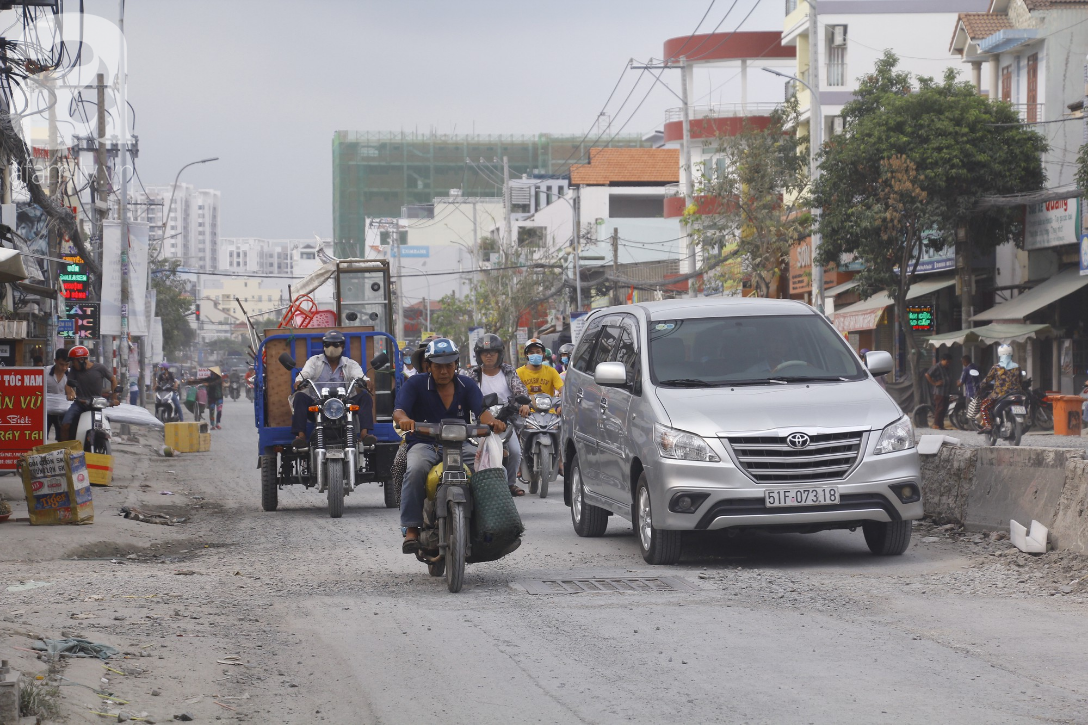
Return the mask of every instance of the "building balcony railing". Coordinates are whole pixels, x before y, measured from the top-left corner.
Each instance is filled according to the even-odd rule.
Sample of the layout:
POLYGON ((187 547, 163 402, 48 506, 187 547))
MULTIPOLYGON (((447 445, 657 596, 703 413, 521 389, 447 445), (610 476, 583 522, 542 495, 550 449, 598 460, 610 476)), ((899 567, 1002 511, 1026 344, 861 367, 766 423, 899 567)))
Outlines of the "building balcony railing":
POLYGON ((1044 104, 1040 103, 1026 104, 1011 104, 1018 114, 1022 122, 1027 123, 1036 123, 1044 120, 1044 104))
POLYGON ((845 62, 830 62, 826 64, 826 83, 827 87, 842 87, 847 85, 848 79, 847 66, 845 62))
MULTIPOLYGON (((755 116, 767 116, 782 104, 772 102, 753 102, 744 104, 736 103, 705 106, 695 106, 689 107, 689 116, 691 120, 698 120, 708 118, 721 118, 755 116)), ((665 123, 680 121, 683 119, 683 107, 665 110, 665 123)))

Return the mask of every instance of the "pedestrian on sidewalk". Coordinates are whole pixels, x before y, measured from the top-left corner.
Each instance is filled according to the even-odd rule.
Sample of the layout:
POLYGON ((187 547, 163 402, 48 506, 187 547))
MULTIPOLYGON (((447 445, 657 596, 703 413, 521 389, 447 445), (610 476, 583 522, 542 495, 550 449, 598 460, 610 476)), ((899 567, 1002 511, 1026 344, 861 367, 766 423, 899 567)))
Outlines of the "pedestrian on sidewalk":
MULTIPOLYGON (((54 360, 54 365, 48 368, 46 378, 46 394, 54 394, 65 395, 65 388, 69 361, 67 349, 59 348, 55 351, 54 360)), ((60 429, 63 413, 47 415, 47 439, 49 428, 54 429, 55 439, 59 441, 60 429)))
POLYGON ((930 368, 925 374, 926 379, 933 388, 933 429, 944 430, 944 419, 947 412, 949 397, 953 384, 953 380, 950 365, 952 357, 949 353, 944 353, 937 364, 930 368))
MULTIPOLYGON (((206 385, 210 429, 221 429, 221 420, 223 401, 223 377, 219 366, 211 366, 207 377, 191 379, 184 381, 188 384, 206 385)), ((201 417, 198 413, 197 421, 201 417)))
POLYGON ((977 367, 973 362, 969 355, 964 355, 961 360, 962 364, 962 371, 957 386, 963 389, 963 393, 966 398, 970 399, 976 396, 978 389, 978 376, 971 375, 971 370, 978 371, 977 367))

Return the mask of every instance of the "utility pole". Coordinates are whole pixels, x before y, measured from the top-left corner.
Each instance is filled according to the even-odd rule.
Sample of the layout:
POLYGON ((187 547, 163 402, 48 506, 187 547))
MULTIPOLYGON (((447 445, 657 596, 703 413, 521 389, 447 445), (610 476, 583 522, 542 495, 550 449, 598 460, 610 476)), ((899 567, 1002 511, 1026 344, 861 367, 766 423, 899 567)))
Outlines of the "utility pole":
POLYGON ((404 310, 403 299, 404 295, 403 284, 401 274, 402 265, 401 261, 400 232, 399 222, 394 228, 393 234, 394 238, 393 242, 396 262, 396 281, 396 339, 398 343, 404 341, 404 310))
MULTIPOLYGON (((49 105, 48 118, 48 191, 50 199, 56 203, 60 186, 60 175, 58 165, 59 130, 57 126, 56 103, 49 105)), ((51 224, 48 228, 48 241, 49 255, 54 258, 48 261, 49 279, 55 284, 58 280, 59 271, 55 260, 60 257, 60 237, 57 225, 51 224)), ((55 309, 48 322, 48 337, 44 352, 45 360, 52 360, 56 337, 57 318, 66 311, 59 308, 56 294, 50 301, 50 307, 55 309)), ((48 71, 43 79, 43 84, 48 90, 51 97, 56 98, 55 85, 52 71, 48 71)))
MULTIPOLYGON (((92 195, 94 201, 93 206, 97 214, 97 233, 99 241, 99 257, 97 261, 101 267, 103 261, 101 254, 104 223, 108 215, 109 204, 108 199, 105 97, 105 77, 100 72, 97 76, 97 128, 96 163, 97 169, 95 191, 92 195)), ((101 338, 102 343, 98 352, 100 362, 112 368, 113 345, 111 337, 104 334, 101 338)), ((99 290, 99 299, 101 299, 101 290, 99 290)))
MULTIPOLYGON (((817 20, 817 0, 805 0, 809 6, 808 20, 809 44, 809 69, 810 115, 809 125, 810 143, 810 177, 813 185, 819 177, 819 151, 822 144, 822 114, 819 96, 819 28, 817 20)), ((820 212, 819 208, 813 208, 811 212, 814 225, 811 236, 812 272, 812 304, 821 314, 825 314, 824 297, 824 266, 817 262, 821 239, 818 227, 820 212)))
POLYGON ((574 251, 574 269, 576 285, 576 303, 578 312, 582 312, 583 308, 582 295, 582 288, 580 270, 580 187, 572 187, 572 192, 574 199, 572 206, 573 223, 572 234, 572 239, 574 251))
POLYGON ((620 305, 620 300, 618 292, 618 282, 615 280, 618 275, 618 248, 619 244, 618 229, 614 227, 612 235, 612 271, 613 275, 612 286, 612 305, 620 305))
POLYGON ((119 359, 122 396, 128 396, 129 358, 130 344, 128 310, 131 292, 130 287, 129 258, 129 231, 127 213, 128 182, 126 172, 128 164, 127 105, 127 51, 124 35, 124 0, 119 0, 119 9, 120 49, 117 81, 119 88, 119 106, 118 110, 119 130, 119 164, 121 195, 119 204, 121 241, 121 327, 119 359))
MULTIPOLYGON (((514 258, 515 246, 512 239, 511 200, 511 195, 509 165, 507 156, 503 156, 504 200, 504 219, 506 243, 508 251, 505 256, 506 260, 504 266, 509 267, 513 266, 511 262, 514 258)), ((510 273, 508 287, 509 303, 514 308, 514 275, 510 273)), ((512 348, 510 360, 514 361, 518 360, 516 349, 516 333, 511 343, 512 348)), ((518 309, 513 311, 514 316, 512 328, 515 333, 518 327, 518 309)), ((513 270, 504 270, 509 272, 513 270)))
MULTIPOLYGON (((683 128, 682 143, 682 162, 684 171, 685 191, 685 209, 693 203, 693 176, 691 160, 690 141, 689 75, 690 71, 685 56, 680 58, 681 83, 682 121, 683 128)), ((697 261, 695 251, 690 242, 690 237, 685 229, 684 234, 685 247, 686 245, 691 268, 689 272, 695 271, 697 261)), ((688 281, 688 296, 692 298, 696 296, 697 283, 694 277, 688 281)))
POLYGON ((472 298, 473 326, 478 326, 477 299, 477 271, 480 265, 479 254, 479 242, 477 218, 477 202, 474 198, 472 202, 473 242, 472 251, 473 259, 472 282, 472 288, 471 292, 472 298))

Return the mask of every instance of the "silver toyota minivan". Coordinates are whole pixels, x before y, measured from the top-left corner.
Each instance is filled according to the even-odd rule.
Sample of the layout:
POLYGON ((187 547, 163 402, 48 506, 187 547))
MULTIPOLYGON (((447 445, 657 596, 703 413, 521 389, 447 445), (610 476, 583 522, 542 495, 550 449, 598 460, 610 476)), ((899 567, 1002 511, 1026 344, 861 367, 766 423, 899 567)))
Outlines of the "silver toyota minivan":
POLYGON ((596 310, 589 316, 566 373, 562 409, 562 446, 566 472, 564 494, 578 536, 602 536, 612 513, 632 521, 643 557, 651 564, 674 564, 680 557, 682 532, 744 527, 801 533, 840 528, 862 529, 867 546, 875 555, 901 555, 909 545, 912 521, 923 517, 919 464, 912 424, 874 378, 892 371, 892 357, 886 352, 869 352, 863 362, 830 323, 809 306, 797 301, 748 298, 704 298, 642 303, 596 310))

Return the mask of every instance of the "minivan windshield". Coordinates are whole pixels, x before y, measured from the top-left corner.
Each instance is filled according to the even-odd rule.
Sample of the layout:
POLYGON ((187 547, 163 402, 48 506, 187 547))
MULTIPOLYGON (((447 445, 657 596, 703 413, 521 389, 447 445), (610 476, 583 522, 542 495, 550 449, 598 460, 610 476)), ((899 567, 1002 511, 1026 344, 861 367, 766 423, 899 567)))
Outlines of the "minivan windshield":
POLYGON ((752 316, 658 320, 650 322, 648 333, 651 373, 654 384, 675 387, 706 387, 748 385, 781 385, 810 382, 833 382, 865 379, 866 372, 841 336, 829 325, 815 315, 789 315, 785 316, 752 316))

